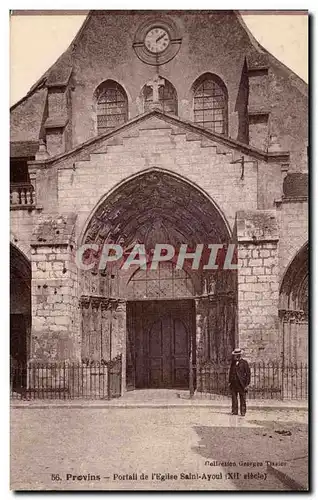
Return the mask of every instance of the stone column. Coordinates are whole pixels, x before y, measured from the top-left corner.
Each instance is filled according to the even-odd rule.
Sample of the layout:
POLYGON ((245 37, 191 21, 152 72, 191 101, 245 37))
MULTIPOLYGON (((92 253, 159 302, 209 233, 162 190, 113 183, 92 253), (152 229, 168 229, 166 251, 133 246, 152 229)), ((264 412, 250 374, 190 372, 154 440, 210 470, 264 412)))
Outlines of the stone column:
POLYGON ((278 229, 275 211, 246 211, 237 213, 238 277, 238 333, 240 347, 244 349, 246 357, 251 361, 276 361, 280 359, 281 340, 279 330, 278 308, 279 290, 278 261, 278 229))
POLYGON ((32 196, 32 200, 31 200, 34 206, 37 206, 37 186, 36 181, 37 173, 36 169, 32 168, 33 167, 28 167, 31 185, 33 186, 32 196))
POLYGON ((81 296, 81 313, 82 317, 81 320, 82 342, 82 357, 81 355, 82 360, 89 360, 89 337, 91 328, 90 325, 91 314, 90 305, 90 300, 88 296, 81 296))
POLYGON ((206 358, 205 345, 206 332, 207 322, 206 307, 206 303, 208 299, 199 298, 195 300, 196 322, 196 365, 199 367, 206 358))
POLYGON ((101 357, 101 320, 100 316, 101 312, 100 302, 101 302, 100 298, 96 297, 91 297, 92 310, 91 308, 92 316, 92 323, 91 321, 92 326, 90 340, 90 359, 96 361, 100 361, 101 357))
POLYGON ((205 376, 202 370, 204 363, 207 359, 206 341, 207 337, 207 308, 208 298, 207 297, 203 298, 199 298, 195 299, 196 328, 195 334, 196 336, 195 342, 196 348, 196 390, 200 392, 204 390, 205 386, 205 376))
POLYGON ((118 299, 113 302, 114 306, 113 319, 113 324, 112 335, 113 341, 112 358, 120 354, 122 355, 122 396, 126 389, 126 300, 118 299))
POLYGON ((111 314, 110 307, 111 307, 109 299, 103 298, 101 302, 101 321, 102 335, 101 358, 105 361, 110 361, 110 321, 111 314))
POLYGON ((79 361, 81 356, 81 338, 79 316, 77 269, 75 262, 73 232, 76 216, 71 215, 61 216, 55 217, 46 216, 35 229, 31 241, 32 283, 31 281, 32 298, 31 361, 49 362, 58 361, 79 361))

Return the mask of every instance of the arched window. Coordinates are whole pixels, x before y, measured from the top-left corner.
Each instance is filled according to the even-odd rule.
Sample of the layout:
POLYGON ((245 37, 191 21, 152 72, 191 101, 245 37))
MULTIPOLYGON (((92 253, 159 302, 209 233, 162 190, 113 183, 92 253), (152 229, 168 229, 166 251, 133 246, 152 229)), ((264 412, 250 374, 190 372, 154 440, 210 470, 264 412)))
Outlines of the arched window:
POLYGON ((204 74, 195 83, 193 87, 194 95, 194 122, 219 134, 227 134, 227 108, 228 100, 226 87, 220 78, 215 75, 209 74, 204 74))
POLYGON ((97 128, 98 134, 101 134, 110 131, 126 122, 128 118, 128 101, 126 93, 122 87, 116 82, 111 80, 107 80, 100 85, 96 91, 97 115, 97 128))
MULTIPOLYGON (((164 113, 178 115, 178 101, 176 89, 174 87, 168 80, 159 77, 157 81, 162 82, 158 89, 158 98, 159 102, 158 105, 164 113)), ((144 102, 144 112, 152 110, 151 105, 153 102, 153 87, 150 85, 145 85, 143 89, 142 94, 144 102)))

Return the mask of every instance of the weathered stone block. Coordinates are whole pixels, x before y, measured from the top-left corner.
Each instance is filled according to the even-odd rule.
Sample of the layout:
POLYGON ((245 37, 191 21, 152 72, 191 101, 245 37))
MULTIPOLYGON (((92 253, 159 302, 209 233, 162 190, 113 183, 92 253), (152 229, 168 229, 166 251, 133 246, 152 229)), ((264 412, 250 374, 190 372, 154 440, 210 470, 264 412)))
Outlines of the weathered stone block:
POLYGON ((262 266, 263 262, 262 259, 248 259, 248 265, 252 267, 257 267, 262 266))
POLYGON ((265 273, 265 268, 263 267, 253 267, 252 272, 253 275, 257 275, 256 276, 261 274, 261 275, 265 273))

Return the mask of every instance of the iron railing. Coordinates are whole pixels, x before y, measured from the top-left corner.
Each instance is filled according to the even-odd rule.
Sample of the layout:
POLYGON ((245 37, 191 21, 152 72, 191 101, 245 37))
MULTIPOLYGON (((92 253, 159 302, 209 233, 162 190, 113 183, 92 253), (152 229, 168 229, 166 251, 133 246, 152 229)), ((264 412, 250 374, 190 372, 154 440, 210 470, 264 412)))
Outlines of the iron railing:
MULTIPOLYGON (((251 372, 251 379, 246 396, 250 399, 273 399, 304 400, 308 398, 308 367, 307 363, 297 363, 286 365, 276 362, 254 362, 249 364, 251 372)), ((198 395, 209 396, 212 400, 229 396, 230 392, 228 380, 229 378, 229 364, 217 364, 207 363, 196 368, 196 387, 198 395)))
MULTIPOLYGON (((10 391, 12 399, 111 399, 121 396, 122 384, 122 356, 120 355, 109 362, 93 362, 87 361, 79 363, 40 363, 16 364, 11 367, 10 380, 11 384, 10 391)), ((308 396, 308 364, 304 363, 284 365, 273 362, 250 362, 251 379, 247 394, 248 399, 271 399, 306 400, 308 396)), ((229 397, 230 391, 228 383, 229 369, 229 364, 217 364, 208 363, 197 367, 193 377, 197 396, 208 397, 212 399, 221 399, 229 397)))
POLYGON ((121 397, 122 365, 122 356, 120 355, 110 361, 106 362, 87 361, 76 363, 39 363, 17 364, 11 367, 10 380, 10 388, 11 398, 16 399, 109 399, 121 397))

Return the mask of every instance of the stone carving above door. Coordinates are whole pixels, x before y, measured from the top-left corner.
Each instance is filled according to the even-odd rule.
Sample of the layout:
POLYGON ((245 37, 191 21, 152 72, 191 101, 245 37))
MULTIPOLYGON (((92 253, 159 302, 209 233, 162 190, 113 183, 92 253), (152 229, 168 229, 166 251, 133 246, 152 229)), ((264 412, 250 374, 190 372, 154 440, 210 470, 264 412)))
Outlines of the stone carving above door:
POLYGON ((207 197, 184 180, 163 172, 148 172, 127 182, 107 198, 96 211, 89 224, 84 239, 84 243, 106 241, 104 242, 119 243, 128 248, 135 240, 144 243, 148 239, 152 244, 159 243, 168 243, 172 244, 185 243, 189 245, 196 245, 200 243, 225 243, 229 241, 229 233, 222 215, 207 197), (154 233, 155 227, 158 231, 157 240, 154 233), (167 237, 169 241, 160 241, 167 237))

